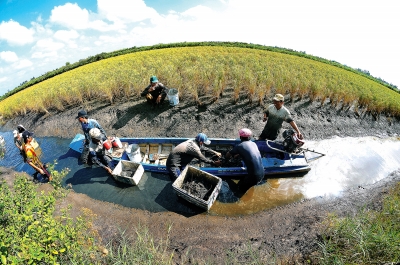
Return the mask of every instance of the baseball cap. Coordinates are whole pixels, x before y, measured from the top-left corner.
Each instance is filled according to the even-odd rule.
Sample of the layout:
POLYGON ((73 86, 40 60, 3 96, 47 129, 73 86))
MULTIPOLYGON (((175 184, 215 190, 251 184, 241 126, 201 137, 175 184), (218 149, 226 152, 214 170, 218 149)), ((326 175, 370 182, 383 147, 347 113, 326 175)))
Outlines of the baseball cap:
POLYGON ((26 130, 22 133, 22 136, 25 142, 31 135, 33 138, 34 133, 32 132, 30 132, 26 130))
POLYGON ((204 133, 200 133, 196 136, 195 140, 199 142, 203 142, 204 144, 209 145, 211 142, 204 133))
POLYGON ((152 76, 150 79, 151 84, 152 83, 154 83, 158 82, 158 80, 156 76, 152 76))
POLYGON ((272 99, 275 101, 284 101, 284 96, 281 94, 276 94, 274 98, 272 99))
POLYGON ((76 119, 80 117, 86 117, 87 116, 87 112, 84 110, 80 110, 78 113, 77 117, 76 118, 76 119))

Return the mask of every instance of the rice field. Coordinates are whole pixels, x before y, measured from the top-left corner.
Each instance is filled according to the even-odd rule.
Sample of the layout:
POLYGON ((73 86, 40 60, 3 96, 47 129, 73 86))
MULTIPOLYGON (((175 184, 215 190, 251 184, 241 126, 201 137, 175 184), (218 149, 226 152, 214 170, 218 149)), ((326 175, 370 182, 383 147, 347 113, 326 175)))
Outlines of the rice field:
POLYGON ((63 110, 68 107, 95 99, 111 103, 118 99, 128 99, 133 96, 139 96, 140 92, 148 85, 150 76, 156 75, 161 82, 170 88, 177 88, 181 97, 199 104, 201 95, 207 95, 216 101, 228 88, 233 90, 232 102, 237 102, 243 94, 251 102, 262 104, 264 98, 274 92, 290 95, 290 99, 301 98, 308 98, 313 101, 329 102, 334 105, 342 104, 346 106, 354 105, 358 108, 374 113, 383 113, 390 116, 400 117, 400 94, 370 79, 338 67, 302 57, 277 52, 238 47, 198 46, 200 47, 182 47, 143 51, 113 57, 82 66, 51 78, 27 88, 7 98, 0 102, 0 115, 4 119, 29 112, 47 112, 51 110, 63 110))

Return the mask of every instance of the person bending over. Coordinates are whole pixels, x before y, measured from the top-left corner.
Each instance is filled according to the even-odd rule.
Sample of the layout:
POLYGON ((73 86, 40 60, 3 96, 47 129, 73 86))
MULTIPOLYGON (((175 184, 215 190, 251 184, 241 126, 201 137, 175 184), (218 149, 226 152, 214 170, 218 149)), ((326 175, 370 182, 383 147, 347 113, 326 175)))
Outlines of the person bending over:
POLYGON ((171 180, 174 181, 178 178, 184 168, 195 158, 196 158, 203 162, 211 164, 215 166, 220 166, 222 161, 218 160, 214 161, 204 156, 201 151, 204 151, 216 155, 220 157, 221 154, 204 146, 210 144, 210 141, 204 133, 199 133, 194 139, 190 139, 186 141, 181 143, 175 147, 169 155, 167 159, 166 166, 168 172, 171 180))
POLYGON ((102 140, 108 139, 105 131, 99 123, 94 119, 92 119, 88 118, 88 113, 84 110, 80 110, 76 118, 79 122, 80 123, 85 137, 83 150, 80 158, 83 163, 86 164, 88 160, 89 150, 89 144, 91 140, 91 138, 89 132, 91 129, 95 128, 99 129, 102 134, 102 140))
POLYGON ((104 145, 103 135, 99 129, 97 128, 92 128, 89 132, 91 140, 89 146, 89 156, 88 163, 92 165, 97 165, 103 168, 111 175, 114 168, 114 166, 112 162, 112 158, 108 155, 107 154, 107 150, 104 148, 103 143, 104 145))
POLYGON ((51 176, 50 175, 46 169, 45 165, 41 162, 36 153, 35 150, 31 144, 31 143, 33 139, 33 132, 30 132, 26 130, 22 133, 22 137, 24 141, 24 150, 26 157, 26 162, 36 171, 33 175, 34 181, 45 182, 47 182, 51 180, 51 176))
POLYGON ((245 192, 253 186, 259 184, 263 180, 264 176, 264 170, 261 155, 259 150, 257 146, 254 142, 250 140, 252 133, 250 129, 244 128, 239 130, 239 134, 241 142, 237 145, 231 150, 226 153, 226 158, 229 159, 233 156, 240 156, 243 160, 246 166, 248 175, 241 179, 238 183, 238 187, 240 191, 245 192))

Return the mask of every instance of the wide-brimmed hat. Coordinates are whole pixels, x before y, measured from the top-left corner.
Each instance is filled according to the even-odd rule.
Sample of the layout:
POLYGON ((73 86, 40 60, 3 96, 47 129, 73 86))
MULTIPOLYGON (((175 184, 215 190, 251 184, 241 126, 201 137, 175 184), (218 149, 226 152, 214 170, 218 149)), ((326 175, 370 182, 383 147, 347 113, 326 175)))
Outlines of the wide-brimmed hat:
POLYGON ((80 117, 87 117, 87 112, 85 110, 81 110, 78 112, 78 116, 77 114, 76 119, 80 117))
POLYGON ((276 94, 273 99, 275 101, 284 101, 284 96, 281 94, 276 94))
POLYGON ((202 142, 207 145, 209 145, 211 142, 204 133, 200 133, 196 136, 195 140, 198 142, 202 142))

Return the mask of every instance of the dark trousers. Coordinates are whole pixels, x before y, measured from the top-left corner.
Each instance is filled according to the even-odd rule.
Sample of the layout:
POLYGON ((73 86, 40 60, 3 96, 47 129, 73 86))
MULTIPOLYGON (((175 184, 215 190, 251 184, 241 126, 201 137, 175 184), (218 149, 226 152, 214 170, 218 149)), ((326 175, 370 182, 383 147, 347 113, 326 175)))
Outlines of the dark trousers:
MULTIPOLYGON (((146 98, 148 103, 152 105, 157 105, 156 100, 158 96, 159 95, 152 95, 153 97, 152 99, 146 98)), ((161 93, 161 98, 159 104, 162 104, 164 102, 166 95, 162 94, 161 93)))
POLYGON ((260 136, 259 135, 259 140, 270 140, 272 141, 277 139, 279 133, 279 129, 278 131, 272 130, 268 130, 265 126, 260 136))
POLYGON ((187 165, 185 165, 180 167, 174 166, 167 166, 167 171, 172 182, 174 182, 179 176, 183 170, 186 166, 187 165))
POLYGON ((263 179, 264 175, 261 176, 249 175, 247 176, 246 176, 238 182, 238 187, 240 190, 241 191, 245 193, 247 190, 261 182, 263 179))
POLYGON ((91 153, 89 153, 88 158, 88 162, 87 160, 88 165, 96 165, 100 166, 103 165, 108 167, 113 170, 115 167, 113 161, 112 163, 112 158, 107 155, 91 155, 91 153))
POLYGON ((80 159, 83 164, 87 164, 88 163, 89 155, 89 147, 88 145, 84 145, 83 150, 81 154, 80 159))

